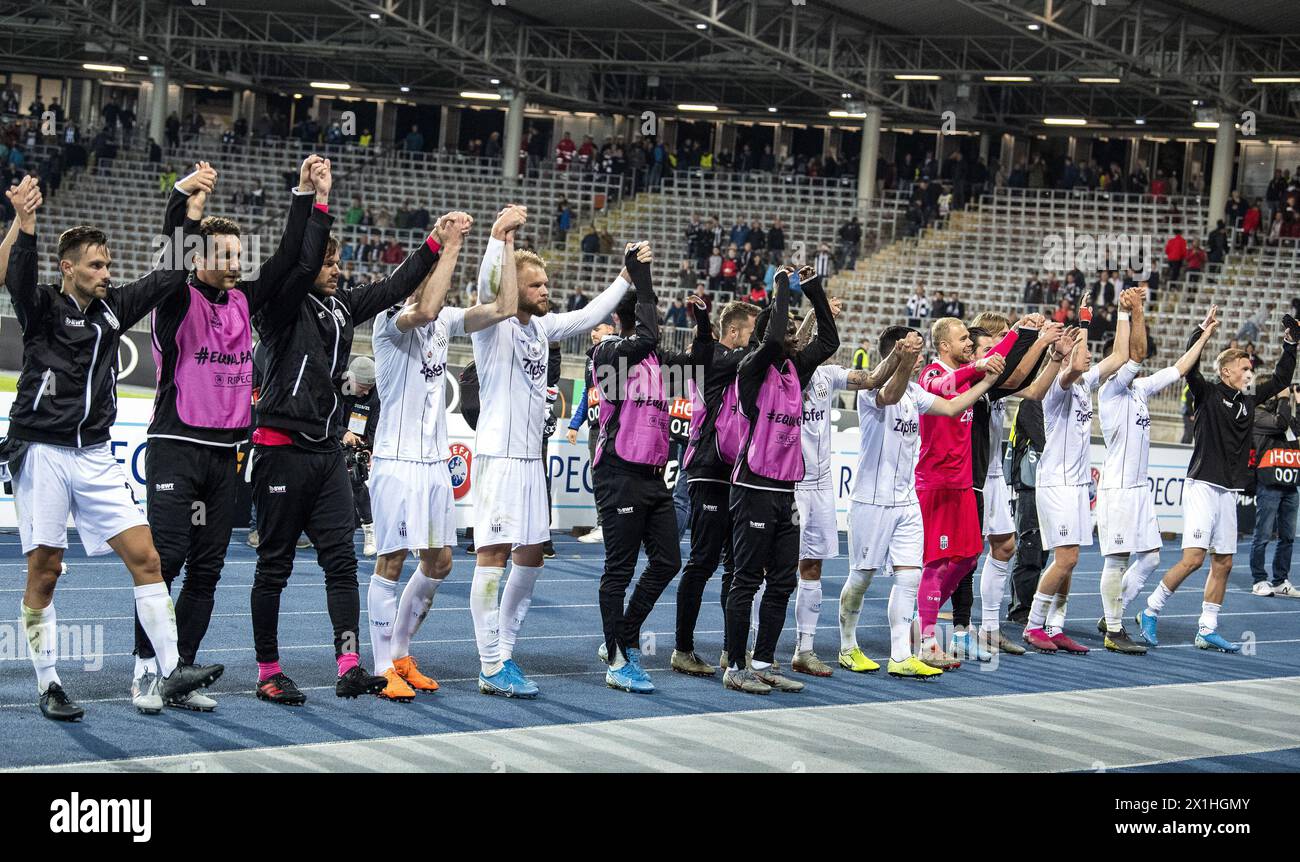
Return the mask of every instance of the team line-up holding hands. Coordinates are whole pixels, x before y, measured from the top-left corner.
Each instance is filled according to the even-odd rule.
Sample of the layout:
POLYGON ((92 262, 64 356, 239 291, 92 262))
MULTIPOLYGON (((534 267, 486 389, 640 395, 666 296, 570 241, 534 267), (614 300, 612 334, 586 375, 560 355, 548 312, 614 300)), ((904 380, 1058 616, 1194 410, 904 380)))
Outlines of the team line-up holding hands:
POLYGON ((107 236, 91 226, 74 227, 58 237, 59 284, 37 284, 37 187, 29 178, 6 192, 18 216, 0 247, 0 270, 22 328, 24 362, 1 456, 12 479, 28 573, 20 610, 45 716, 74 721, 84 714, 59 679, 56 593, 71 514, 87 554, 118 553, 133 579, 136 621, 132 703, 146 715, 168 706, 210 712, 218 703, 205 692, 225 668, 197 661, 234 524, 237 447, 252 439, 248 467, 260 540, 250 608, 261 700, 300 706, 307 698, 279 664, 279 603, 303 532, 317 548, 334 640, 339 698, 373 694, 399 702, 439 688, 411 656, 411 644, 450 570, 456 518, 448 462, 446 376, 449 338, 470 337, 480 386, 472 515, 477 552, 470 599, 483 693, 534 698, 540 690, 514 659, 551 523, 543 462, 549 344, 600 327, 589 365, 599 415, 591 470, 606 551, 599 596, 607 686, 633 693, 655 691, 640 654, 642 624, 679 571, 672 669, 692 676, 717 676, 693 642, 705 585, 722 563, 723 685, 746 694, 801 690, 796 674, 826 677, 834 671, 814 650, 823 562, 839 554, 831 464, 831 403, 837 391, 857 391, 859 450, 850 511, 850 574, 840 594, 838 666, 859 674, 879 669, 855 639, 865 593, 875 574, 890 575, 888 674, 929 680, 968 662, 1026 650, 1001 632, 998 618, 1016 534, 1001 455, 1006 397, 1041 402, 1046 441, 1037 470, 1036 506, 1045 545, 1055 552, 1038 585, 1022 640, 1038 652, 1086 653, 1064 630, 1071 574, 1092 533, 1088 494, 1094 388, 1107 449, 1097 500, 1106 648, 1138 655, 1157 643, 1156 620, 1169 595, 1212 554, 1196 645, 1231 652, 1240 648, 1218 634, 1218 616, 1236 543, 1235 491, 1245 488, 1254 406, 1290 384, 1299 329, 1290 319, 1276 373, 1245 394, 1249 360, 1237 350, 1219 354, 1215 381, 1200 375, 1200 354, 1220 323, 1212 307, 1175 365, 1138 378, 1147 345, 1143 287, 1123 291, 1114 343, 1094 366, 1086 332, 1027 315, 1013 326, 1000 314, 935 320, 929 335, 938 359, 921 369, 922 334, 899 325, 884 330, 871 372, 826 364, 840 346, 835 322, 841 307, 809 267, 780 269, 768 310, 739 301, 725 304, 714 324, 702 304, 692 304, 696 337, 687 352, 660 347, 650 243, 629 243, 620 275, 582 310, 552 314, 545 261, 513 245, 528 211, 512 204, 497 214, 479 272, 477 305, 465 310, 445 303, 472 215, 451 211, 392 274, 368 285, 339 287, 339 243, 330 233, 331 162, 314 155, 303 161, 280 243, 253 276, 241 272, 241 227, 229 218, 203 215, 218 172, 205 162, 175 185, 161 232, 183 247, 136 282, 113 282, 107 236), (1141 637, 1129 637, 1122 618, 1159 561, 1160 536, 1147 483, 1151 394, 1185 377, 1196 408, 1194 451, 1185 489, 1183 554, 1135 617, 1141 637), (356 326, 371 319, 380 413, 370 478, 378 559, 366 594, 374 674, 360 664, 360 611, 351 484, 339 438, 346 423, 339 396, 356 326), (146 458, 148 514, 138 505, 108 442, 116 411, 116 360, 121 332, 150 315, 158 380, 146 458), (693 410, 684 463, 691 505, 690 556, 683 562, 671 492, 665 484, 671 379, 686 379, 693 410), (786 675, 775 654, 793 593, 797 643, 786 675), (979 628, 971 626, 974 573, 987 538, 979 628), (953 637, 941 644, 936 616, 952 600, 953 637), (793 319, 789 298, 800 291, 813 305, 805 321, 793 319), (253 329, 264 358, 253 410, 253 329), (413 552, 419 565, 399 590, 403 564, 413 552), (632 585, 641 549, 649 563, 632 585), (186 570, 174 605, 170 586, 186 570))

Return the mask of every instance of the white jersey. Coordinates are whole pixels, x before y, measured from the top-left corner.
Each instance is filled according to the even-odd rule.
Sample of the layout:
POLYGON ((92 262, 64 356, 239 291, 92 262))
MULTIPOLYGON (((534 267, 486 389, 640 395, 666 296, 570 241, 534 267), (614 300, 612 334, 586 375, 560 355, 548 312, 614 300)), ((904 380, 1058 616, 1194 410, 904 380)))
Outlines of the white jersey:
POLYGON ((1053 487, 1087 485, 1090 478, 1090 441, 1092 416, 1091 393, 1098 385, 1099 369, 1094 365, 1068 389, 1062 389, 1058 378, 1051 383, 1047 394, 1042 402, 1045 428, 1045 447, 1038 464, 1036 483, 1038 487, 1053 487))
POLYGON ((1003 467, 1002 444, 1005 429, 1006 407, 1006 399, 995 399, 989 403, 989 419, 988 423, 989 443, 989 458, 986 478, 991 479, 995 478, 1002 479, 1004 475, 1003 467))
POLYGON ((919 454, 920 438, 919 415, 928 411, 937 397, 910 381, 899 403, 882 407, 877 405, 875 391, 865 390, 859 392, 858 405, 860 428, 859 455, 854 482, 852 501, 881 506, 900 506, 919 502, 915 490, 915 471, 919 454))
MULTIPOLYGON (((471 335, 480 389, 480 413, 477 427, 476 454, 482 456, 538 459, 542 457, 542 432, 548 407, 546 397, 549 344, 589 330, 612 313, 630 284, 620 277, 580 311, 532 316, 526 325, 515 316, 471 335)), ((492 238, 480 268, 479 302, 491 302, 499 282, 504 242, 492 238)))
POLYGON ((831 411, 834 394, 847 386, 849 370, 837 365, 823 365, 816 368, 803 394, 803 420, 801 428, 801 442, 803 458, 805 465, 805 477, 796 487, 806 490, 822 490, 831 488, 831 450, 832 428, 831 411))
POLYGON ((1150 396, 1180 379, 1179 369, 1170 366, 1142 379, 1134 379, 1141 369, 1140 363, 1129 361, 1115 375, 1101 386, 1098 395, 1098 406, 1106 450, 1100 489, 1132 488, 1147 485, 1151 421, 1148 405, 1150 396))
POLYGON ((396 327, 398 312, 391 310, 382 314, 374 328, 372 338, 376 368, 376 381, 381 406, 373 455, 378 458, 428 462, 448 459, 446 404, 446 374, 449 337, 465 334, 463 309, 444 306, 434 321, 404 333, 396 327))

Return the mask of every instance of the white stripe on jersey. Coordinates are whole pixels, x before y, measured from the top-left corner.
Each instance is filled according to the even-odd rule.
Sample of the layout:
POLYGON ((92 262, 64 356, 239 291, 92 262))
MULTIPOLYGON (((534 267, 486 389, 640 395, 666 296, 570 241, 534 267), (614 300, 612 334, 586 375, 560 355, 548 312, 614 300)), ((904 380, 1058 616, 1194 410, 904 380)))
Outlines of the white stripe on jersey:
POLYGON ((445 305, 434 321, 404 333, 396 327, 397 312, 383 312, 381 321, 376 324, 372 338, 376 367, 376 381, 381 406, 374 450, 374 457, 426 462, 448 459, 446 408, 446 373, 449 337, 464 334, 465 310, 445 305))
POLYGON ((989 402, 989 420, 988 424, 989 442, 989 459, 986 478, 1002 478, 1004 474, 1002 452, 1001 446, 1004 436, 1005 429, 1006 407, 1005 399, 997 399, 989 402))
POLYGON ((860 447, 855 476, 852 501, 884 506, 906 505, 918 502, 915 490, 915 473, 920 447, 919 415, 930 409, 937 397, 910 380, 907 389, 898 403, 880 408, 876 402, 876 391, 860 390, 858 397, 860 447))
MULTIPOLYGON (((542 458, 542 431, 545 421, 549 344, 589 330, 612 313, 630 284, 620 277, 582 309, 571 312, 531 316, 526 326, 513 317, 472 334, 471 338, 480 387, 480 410, 476 438, 476 455, 536 459, 542 458)), ((504 244, 501 240, 491 239, 480 268, 479 295, 481 303, 489 301, 496 295, 504 244)))
POLYGON ((1094 365, 1067 390, 1059 386, 1059 377, 1050 384, 1048 393, 1043 400, 1045 432, 1045 448, 1037 466, 1037 487, 1053 487, 1087 485, 1090 479, 1090 443, 1092 415, 1091 392, 1098 386, 1099 368, 1094 365))
POLYGON ((848 380, 848 370, 839 365, 822 365, 815 370, 803 394, 803 420, 801 428, 801 445, 806 471, 804 478, 796 487, 806 490, 823 490, 831 487, 831 447, 832 429, 831 410, 835 393, 846 388, 848 380))
POLYGON ((1114 489, 1147 486, 1151 422, 1148 405, 1150 396, 1180 379, 1177 367, 1167 367, 1148 377, 1134 379, 1141 368, 1140 364, 1130 361, 1123 366, 1118 373, 1099 388, 1098 405, 1106 450, 1100 489, 1114 489))

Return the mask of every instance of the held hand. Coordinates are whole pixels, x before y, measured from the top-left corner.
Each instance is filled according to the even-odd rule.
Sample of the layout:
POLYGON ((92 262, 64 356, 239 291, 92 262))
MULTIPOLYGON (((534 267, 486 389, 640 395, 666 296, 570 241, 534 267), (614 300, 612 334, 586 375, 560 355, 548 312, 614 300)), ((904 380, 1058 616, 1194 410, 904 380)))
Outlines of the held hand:
POLYGON ((1064 325, 1054 321, 1043 323, 1039 329, 1037 339, 1043 341, 1053 343, 1061 336, 1064 331, 1064 325))
POLYGON ((507 234, 516 231, 526 223, 527 217, 527 208, 522 206, 511 204, 501 210, 491 232, 493 238, 504 240, 507 234))
POLYGON ((900 341, 896 343, 895 349, 899 349, 904 356, 914 358, 919 355, 924 345, 922 337, 917 333, 911 332, 900 341))
POLYGON ((35 224, 35 211, 42 204, 43 200, 37 181, 33 177, 27 176, 16 187, 6 190, 6 195, 14 208, 20 227, 28 232, 33 232, 35 224))
POLYGON ((322 159, 318 154, 311 154, 304 161, 300 167, 299 182, 298 191, 306 193, 314 190, 312 170, 322 159))
POLYGON ((217 173, 208 162, 198 162, 194 170, 177 183, 177 187, 182 191, 190 195, 199 190, 210 194, 214 189, 217 173))
POLYGON ((642 241, 637 250, 636 259, 643 264, 649 264, 653 262, 653 255, 650 241, 642 241))
POLYGON ((801 266, 798 271, 800 283, 805 284, 809 283, 817 278, 815 270, 812 266, 806 264, 801 266))
POLYGON ((205 191, 199 190, 192 193, 187 201, 186 213, 188 218, 194 221, 198 221, 202 219, 205 206, 208 194, 205 191))
POLYGON ((838 297, 830 297, 828 302, 833 318, 837 318, 842 313, 843 307, 843 301, 838 297))
POLYGON ((571 444, 576 444, 578 436, 578 433, 576 429, 571 428, 566 431, 566 437, 567 441, 571 444))
POLYGON ((311 181, 316 193, 316 202, 323 204, 327 204, 332 185, 332 174, 331 163, 329 159, 322 159, 312 167, 311 181))
POLYGON ((1000 375, 1005 368, 1005 358, 999 354, 991 354, 975 363, 975 367, 986 375, 991 375, 995 376, 1000 375))
POLYGON ((707 309, 707 304, 703 297, 693 294, 686 296, 685 304, 698 310, 703 310, 707 309))
POLYGON ((1204 320, 1200 325, 1200 328, 1209 332, 1210 325, 1217 322, 1218 304, 1211 306, 1204 320))

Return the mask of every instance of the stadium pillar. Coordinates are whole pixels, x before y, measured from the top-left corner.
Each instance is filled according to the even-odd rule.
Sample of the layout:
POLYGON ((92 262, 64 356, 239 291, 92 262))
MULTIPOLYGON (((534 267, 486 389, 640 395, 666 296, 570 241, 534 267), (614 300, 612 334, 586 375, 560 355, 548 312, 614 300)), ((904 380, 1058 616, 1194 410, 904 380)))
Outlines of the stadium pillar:
POLYGON ((503 176, 507 179, 517 179, 519 175, 519 154, 522 144, 525 105, 526 101, 525 94, 519 90, 515 90, 510 100, 505 127, 505 141, 503 149, 503 176))
POLYGON ((1220 219, 1225 219, 1225 209, 1231 186, 1236 141, 1235 116, 1224 112, 1219 115, 1219 125, 1217 130, 1212 172, 1210 179, 1209 206, 1207 225, 1214 225, 1220 219))
POLYGON ((873 105, 866 108, 866 116, 863 122, 863 134, 859 160, 858 183, 858 210, 865 210, 870 204, 875 194, 876 176, 876 166, 879 150, 880 138, 881 108, 873 105))
POLYGON ((161 146, 165 139, 165 126, 167 115, 168 82, 165 67, 158 65, 150 66, 150 73, 152 85, 152 92, 150 106, 150 113, 149 136, 161 146))

